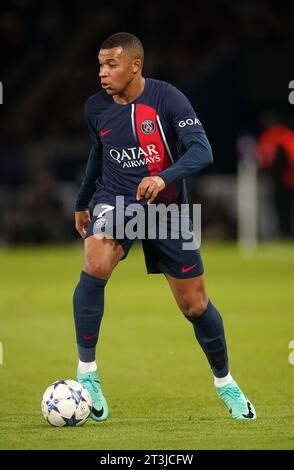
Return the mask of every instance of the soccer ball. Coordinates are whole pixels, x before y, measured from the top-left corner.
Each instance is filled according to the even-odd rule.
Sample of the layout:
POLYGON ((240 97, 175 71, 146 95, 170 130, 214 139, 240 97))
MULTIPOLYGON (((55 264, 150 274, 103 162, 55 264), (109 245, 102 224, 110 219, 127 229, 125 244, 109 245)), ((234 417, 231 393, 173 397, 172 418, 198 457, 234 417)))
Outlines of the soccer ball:
POLYGON ((92 408, 92 400, 88 392, 83 385, 73 380, 60 380, 53 383, 45 390, 41 404, 41 408, 44 419, 47 420, 50 425, 58 427, 69 426, 78 426, 83 424, 87 420, 92 408))

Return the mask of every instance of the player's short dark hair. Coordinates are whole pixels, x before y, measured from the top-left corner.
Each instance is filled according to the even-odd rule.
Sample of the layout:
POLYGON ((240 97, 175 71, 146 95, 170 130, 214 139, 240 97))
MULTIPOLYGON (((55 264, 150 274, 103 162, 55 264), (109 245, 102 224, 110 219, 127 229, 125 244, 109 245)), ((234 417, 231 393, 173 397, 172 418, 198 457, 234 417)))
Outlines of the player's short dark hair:
POLYGON ((114 34, 105 40, 102 44, 100 49, 109 49, 120 46, 124 49, 129 50, 136 58, 140 58, 143 65, 144 57, 144 49, 142 44, 138 37, 133 34, 126 32, 119 32, 114 34))

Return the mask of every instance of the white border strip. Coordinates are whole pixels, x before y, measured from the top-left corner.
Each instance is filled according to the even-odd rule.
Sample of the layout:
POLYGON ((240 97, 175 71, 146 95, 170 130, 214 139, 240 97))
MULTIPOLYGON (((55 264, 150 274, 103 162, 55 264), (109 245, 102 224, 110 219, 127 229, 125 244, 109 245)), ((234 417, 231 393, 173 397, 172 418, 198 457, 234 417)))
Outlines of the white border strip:
POLYGON ((135 119, 134 115, 135 111, 135 104, 132 104, 131 107, 131 115, 132 129, 134 138, 137 142, 138 139, 137 138, 135 124, 135 119))
POLYGON ((166 148, 168 154, 172 163, 174 163, 174 159, 173 158, 169 147, 163 130, 159 116, 158 114, 156 118, 156 119, 158 123, 159 129, 166 148))

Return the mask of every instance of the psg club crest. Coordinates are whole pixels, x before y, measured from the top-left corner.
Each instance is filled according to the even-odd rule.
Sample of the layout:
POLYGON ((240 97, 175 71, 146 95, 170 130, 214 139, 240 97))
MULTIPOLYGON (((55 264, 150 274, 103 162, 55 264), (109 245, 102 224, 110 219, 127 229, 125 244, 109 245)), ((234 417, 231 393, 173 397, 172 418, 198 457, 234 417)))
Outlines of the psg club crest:
POLYGON ((149 135, 153 133, 155 129, 155 125, 153 121, 151 120, 144 120, 141 125, 142 132, 145 134, 149 135))

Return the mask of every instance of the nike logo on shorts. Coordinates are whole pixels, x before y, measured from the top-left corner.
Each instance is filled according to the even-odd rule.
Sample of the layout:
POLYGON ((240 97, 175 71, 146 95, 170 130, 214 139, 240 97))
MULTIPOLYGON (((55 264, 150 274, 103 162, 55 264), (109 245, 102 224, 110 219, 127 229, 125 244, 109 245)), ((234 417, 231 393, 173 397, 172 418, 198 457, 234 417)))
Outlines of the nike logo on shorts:
POLYGON ((181 268, 181 272, 184 273, 185 273, 191 270, 198 265, 196 264, 198 263, 195 264, 191 266, 186 268, 184 267, 181 268))

